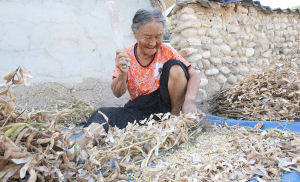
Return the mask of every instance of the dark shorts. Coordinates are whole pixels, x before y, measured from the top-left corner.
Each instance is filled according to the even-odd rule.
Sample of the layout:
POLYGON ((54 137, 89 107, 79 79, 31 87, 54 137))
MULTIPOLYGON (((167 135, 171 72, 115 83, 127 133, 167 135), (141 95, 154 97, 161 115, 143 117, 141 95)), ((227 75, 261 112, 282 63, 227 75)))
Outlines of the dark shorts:
POLYGON ((106 121, 102 115, 97 111, 100 111, 105 114, 108 118, 108 123, 103 126, 107 132, 110 124, 112 127, 116 126, 121 129, 125 128, 127 126, 128 122, 133 123, 135 120, 138 124, 140 120, 144 120, 145 118, 149 118, 151 114, 154 114, 171 112, 171 102, 168 89, 169 70, 175 63, 181 66, 185 73, 187 80, 189 80, 189 75, 188 68, 182 62, 173 59, 166 62, 163 67, 160 80, 160 88, 157 90, 147 95, 141 96, 132 101, 127 102, 123 107, 101 107, 92 115, 84 126, 85 127, 89 126, 92 123, 100 123, 98 124, 106 123, 106 121))

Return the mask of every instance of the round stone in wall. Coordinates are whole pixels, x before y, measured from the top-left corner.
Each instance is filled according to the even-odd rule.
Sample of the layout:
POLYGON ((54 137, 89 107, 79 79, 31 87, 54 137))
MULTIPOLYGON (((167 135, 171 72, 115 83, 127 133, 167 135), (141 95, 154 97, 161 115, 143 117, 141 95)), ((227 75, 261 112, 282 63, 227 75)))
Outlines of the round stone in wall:
POLYGON ((210 61, 213 65, 220 65, 221 63, 221 59, 220 58, 216 58, 212 57, 211 56, 210 61))
POLYGON ((218 45, 223 43, 223 39, 217 38, 218 39, 214 39, 213 43, 214 41, 214 44, 217 44, 218 45))
POLYGON ((202 57, 207 59, 211 57, 211 53, 208 51, 206 51, 202 53, 202 57))
POLYGON ((196 20, 197 18, 195 15, 185 14, 184 13, 181 17, 182 22, 183 21, 188 20, 196 20))
POLYGON ((199 69, 203 69, 203 64, 200 60, 197 65, 199 69))
POLYGON ((233 48, 237 46, 237 43, 235 42, 230 42, 228 43, 231 48, 233 48))
POLYGON ((218 30, 214 29, 210 29, 209 31, 208 29, 208 36, 212 38, 215 38, 219 35, 218 30))
POLYGON ((260 67, 261 65, 262 67, 263 62, 262 64, 262 59, 257 59, 256 64, 256 65, 260 67))
POLYGON ((218 57, 219 56, 220 48, 219 46, 215 45, 214 44, 211 48, 211 56, 214 57, 218 57))
POLYGON ((172 36, 170 39, 170 43, 171 45, 175 45, 175 46, 180 42, 181 38, 180 36, 172 36))
POLYGON ((254 55, 254 49, 252 48, 247 48, 245 53, 246 57, 250 57, 254 55))
POLYGON ((220 51, 225 55, 229 55, 231 51, 231 48, 227 45, 221 45, 220 47, 220 51))
POLYGON ((198 35, 201 36, 205 36, 206 32, 206 30, 205 29, 202 29, 198 30, 198 35))
POLYGON ((231 57, 235 57, 237 55, 237 51, 231 51, 230 55, 231 57))
POLYGON ((235 50, 236 50, 238 55, 240 56, 238 57, 242 57, 243 55, 242 49, 240 47, 236 47, 235 50))
POLYGON ((225 38, 227 41, 231 40, 232 36, 231 34, 227 34, 225 37, 225 38))
POLYGON ((180 56, 186 57, 184 56, 188 56, 194 53, 198 52, 198 49, 190 48, 185 48, 181 50, 178 52, 182 55, 180 56))
POLYGON ((237 80, 239 83, 242 79, 243 80, 244 77, 241 75, 236 75, 237 80))
POLYGON ((231 75, 227 78, 227 82, 231 84, 233 84, 237 82, 237 78, 233 75, 231 75))
POLYGON ((207 94, 205 90, 201 89, 198 90, 197 100, 206 100, 207 98, 207 94))
POLYGON ((215 68, 212 68, 207 70, 206 69, 205 73, 208 77, 209 76, 215 75, 219 73, 219 70, 215 68))
POLYGON ((200 54, 196 54, 191 56, 186 60, 191 63, 193 62, 197 62, 201 60, 202 59, 202 55, 200 54))
POLYGON ((227 80, 227 78, 226 77, 222 75, 218 75, 216 78, 216 82, 220 84, 224 84, 227 80))
POLYGON ((230 56, 226 56, 221 59, 222 61, 222 63, 226 64, 227 63, 231 64, 233 61, 232 57, 230 56))
POLYGON ((195 12, 193 8, 187 7, 186 7, 182 9, 181 12, 183 14, 194 14, 194 12, 195 12))
POLYGON ((260 55, 260 51, 255 50, 255 52, 253 56, 253 57, 257 59, 260 55))
POLYGON ((210 64, 209 60, 205 60, 207 59, 201 61, 203 65, 203 69, 207 70, 208 69, 210 68, 210 64))
POLYGON ((223 66, 219 68, 219 71, 223 73, 224 74, 229 74, 230 73, 230 69, 226 68, 228 67, 223 66))
POLYGON ((249 73, 249 69, 245 66, 240 66, 239 69, 239 73, 242 75, 247 75, 249 73))
POLYGON ((270 57, 271 53, 271 51, 265 51, 262 55, 263 57, 268 58, 270 57))
POLYGON ((186 29, 182 31, 181 34, 183 37, 189 38, 193 36, 196 36, 197 34, 197 30, 193 29, 186 29))
POLYGON ((229 69, 232 74, 238 74, 239 73, 239 69, 237 67, 233 66, 229 66, 229 69))
POLYGON ((202 50, 209 50, 210 49, 210 45, 208 44, 203 44, 201 47, 202 50))
POLYGON ((202 87, 208 84, 208 80, 204 78, 203 80, 202 78, 199 86, 202 87))
POLYGON ((248 42, 250 43, 247 43, 246 47, 251 48, 253 48, 256 44, 252 42, 248 42))
POLYGON ((253 67, 256 63, 256 59, 252 57, 250 59, 249 57, 248 63, 253 67))

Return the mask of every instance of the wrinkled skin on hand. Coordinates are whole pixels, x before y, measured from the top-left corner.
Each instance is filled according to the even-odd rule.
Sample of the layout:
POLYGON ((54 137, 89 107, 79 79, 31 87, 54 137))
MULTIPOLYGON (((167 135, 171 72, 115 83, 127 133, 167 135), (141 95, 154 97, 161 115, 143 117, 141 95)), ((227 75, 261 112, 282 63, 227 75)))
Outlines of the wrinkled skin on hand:
MULTIPOLYGON (((206 114, 199 110, 197 108, 194 102, 186 101, 184 101, 182 108, 182 114, 184 115, 190 113, 196 113, 200 115, 201 116, 206 117, 206 114)), ((195 123, 200 122, 200 120, 198 116, 196 120, 194 120, 195 123)))
POLYGON ((115 63, 116 67, 121 71, 119 72, 127 73, 129 68, 130 67, 127 67, 124 69, 123 70, 122 65, 127 64, 128 61, 129 63, 131 59, 130 59, 128 55, 125 51, 126 50, 117 50, 116 53, 115 63))

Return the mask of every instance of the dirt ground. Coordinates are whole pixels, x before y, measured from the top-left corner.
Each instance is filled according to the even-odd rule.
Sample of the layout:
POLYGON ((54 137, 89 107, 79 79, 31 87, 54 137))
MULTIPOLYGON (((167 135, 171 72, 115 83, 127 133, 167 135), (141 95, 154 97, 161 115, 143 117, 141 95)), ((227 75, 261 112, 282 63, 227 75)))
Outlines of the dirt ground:
POLYGON ((14 104, 19 108, 24 108, 25 105, 27 109, 43 108, 63 102, 70 102, 70 97, 74 97, 87 102, 97 107, 116 107, 123 106, 127 101, 129 97, 127 92, 122 98, 117 98, 111 93, 109 83, 101 83, 94 79, 89 79, 80 84, 71 87, 67 87, 62 84, 57 83, 37 84, 32 84, 28 87, 21 85, 14 86, 13 89, 15 95, 18 101, 14 104))
MULTIPOLYGON (((41 109, 46 108, 52 107, 63 102, 70 102, 70 97, 74 97, 89 103, 97 107, 122 107, 129 100, 129 96, 128 92, 120 98, 116 98, 111 91, 110 87, 110 83, 101 83, 96 79, 86 79, 83 83, 68 87, 62 84, 57 83, 37 84, 31 84, 28 88, 24 84, 20 85, 13 85, 13 91, 17 99, 15 103, 17 109, 25 109, 31 111, 41 108, 41 109)), ((197 107, 207 113, 207 105, 199 102, 196 102, 197 107)), ((3 99, 9 99, 8 96, 4 96, 3 99)))

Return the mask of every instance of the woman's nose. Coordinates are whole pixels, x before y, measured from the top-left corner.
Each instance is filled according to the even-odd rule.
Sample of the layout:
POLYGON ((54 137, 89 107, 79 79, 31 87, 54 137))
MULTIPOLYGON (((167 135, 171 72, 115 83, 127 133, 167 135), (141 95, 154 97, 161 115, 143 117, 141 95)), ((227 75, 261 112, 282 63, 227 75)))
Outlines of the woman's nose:
POLYGON ((152 38, 149 43, 151 45, 155 45, 156 43, 156 39, 154 38, 152 38))

